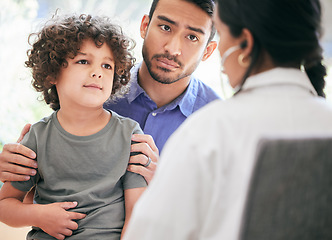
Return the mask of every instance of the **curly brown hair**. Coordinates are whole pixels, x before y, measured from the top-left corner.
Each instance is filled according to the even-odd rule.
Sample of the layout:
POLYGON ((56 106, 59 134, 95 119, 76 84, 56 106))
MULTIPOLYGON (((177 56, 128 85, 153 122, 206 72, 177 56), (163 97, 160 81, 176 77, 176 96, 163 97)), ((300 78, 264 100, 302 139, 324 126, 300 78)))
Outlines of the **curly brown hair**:
POLYGON ((121 27, 112 23, 108 17, 101 17, 82 14, 83 15, 57 16, 53 16, 45 25, 40 32, 29 34, 29 44, 32 37, 36 37, 35 43, 31 44, 32 48, 27 51, 28 61, 25 62, 26 67, 31 68, 33 77, 32 84, 35 89, 43 94, 43 98, 48 105, 54 110, 60 109, 60 105, 56 88, 52 83, 57 77, 62 67, 67 67, 68 63, 66 59, 75 57, 78 53, 83 41, 91 38, 95 43, 97 47, 101 47, 105 43, 109 46, 113 53, 115 64, 115 68, 112 92, 111 97, 113 99, 119 97, 125 93, 130 79, 130 70, 135 63, 135 59, 132 55, 131 50, 135 47, 135 42, 131 39, 124 35, 121 27))

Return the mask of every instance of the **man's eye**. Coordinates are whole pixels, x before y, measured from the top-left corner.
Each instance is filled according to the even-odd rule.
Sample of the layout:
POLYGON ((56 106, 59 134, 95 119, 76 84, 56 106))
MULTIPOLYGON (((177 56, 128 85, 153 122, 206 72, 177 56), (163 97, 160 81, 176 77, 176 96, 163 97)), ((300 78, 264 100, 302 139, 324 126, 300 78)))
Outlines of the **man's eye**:
POLYGON ((198 39, 195 35, 189 35, 187 38, 191 41, 195 42, 199 40, 198 39))
POLYGON ((80 60, 76 62, 79 64, 88 64, 88 61, 86 60, 80 60))
POLYGON ((102 67, 110 70, 112 69, 112 66, 108 64, 103 64, 102 67))
POLYGON ((167 25, 162 25, 160 26, 162 30, 166 31, 170 31, 172 29, 167 25))

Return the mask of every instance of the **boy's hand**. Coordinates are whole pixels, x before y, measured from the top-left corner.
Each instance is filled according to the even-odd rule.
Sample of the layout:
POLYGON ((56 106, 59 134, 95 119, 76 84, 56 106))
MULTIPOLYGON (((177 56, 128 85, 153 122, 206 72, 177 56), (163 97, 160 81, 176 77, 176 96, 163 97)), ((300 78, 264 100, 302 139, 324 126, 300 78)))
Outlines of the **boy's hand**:
POLYGON ((131 145, 131 152, 137 152, 141 153, 130 157, 129 164, 127 170, 141 175, 144 177, 148 184, 149 184, 153 177, 157 167, 157 163, 159 159, 159 151, 155 144, 154 140, 153 140, 152 136, 144 134, 133 134, 132 141, 139 142, 131 145))
POLYGON ((85 214, 67 211, 69 209, 77 207, 77 202, 60 202, 56 203, 44 205, 39 205, 39 212, 37 218, 37 222, 36 226, 40 228, 45 232, 54 237, 61 240, 68 236, 71 236, 73 231, 78 228, 78 224, 74 220, 82 219, 87 215, 85 214))

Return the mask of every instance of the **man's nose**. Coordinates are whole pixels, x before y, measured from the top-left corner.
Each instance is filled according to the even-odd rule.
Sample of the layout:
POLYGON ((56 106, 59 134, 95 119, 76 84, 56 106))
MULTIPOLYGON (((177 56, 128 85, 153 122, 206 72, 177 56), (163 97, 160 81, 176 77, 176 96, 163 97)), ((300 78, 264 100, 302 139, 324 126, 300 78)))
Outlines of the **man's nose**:
POLYGON ((182 41, 180 37, 175 35, 171 37, 170 37, 166 43, 164 47, 165 51, 167 51, 170 55, 175 56, 181 55, 182 53, 182 41))

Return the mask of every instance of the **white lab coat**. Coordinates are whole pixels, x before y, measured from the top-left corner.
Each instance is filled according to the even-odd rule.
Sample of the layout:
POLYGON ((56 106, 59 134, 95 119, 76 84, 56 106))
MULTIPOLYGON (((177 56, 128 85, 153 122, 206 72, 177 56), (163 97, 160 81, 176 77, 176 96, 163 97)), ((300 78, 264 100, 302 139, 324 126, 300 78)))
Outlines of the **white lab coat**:
POLYGON ((308 136, 332 134, 332 107, 323 98, 318 97, 306 74, 297 69, 276 68, 248 78, 239 94, 226 101, 217 100, 192 115, 171 137, 164 148, 156 174, 151 184, 136 205, 127 232, 125 239, 136 240, 205 239, 234 240, 238 237, 245 200, 254 160, 257 142, 262 136, 308 136))

